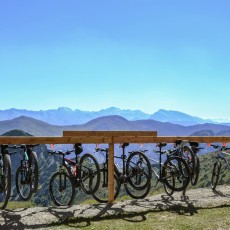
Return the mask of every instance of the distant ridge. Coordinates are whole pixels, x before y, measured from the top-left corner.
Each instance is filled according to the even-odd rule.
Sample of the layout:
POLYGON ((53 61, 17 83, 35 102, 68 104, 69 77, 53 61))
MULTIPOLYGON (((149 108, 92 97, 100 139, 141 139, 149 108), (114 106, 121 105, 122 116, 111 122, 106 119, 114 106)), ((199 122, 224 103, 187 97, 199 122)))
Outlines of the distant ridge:
POLYGON ((166 110, 161 109, 153 114, 148 114, 143 112, 139 110, 129 110, 121 109, 114 107, 112 107, 98 111, 82 111, 78 109, 74 110, 65 107, 61 107, 57 109, 47 110, 34 111, 22 109, 14 109, 14 108, 6 110, 0 110, 0 121, 9 120, 22 116, 30 117, 38 120, 46 122, 53 125, 76 125, 83 124, 92 120, 93 119, 105 116, 110 116, 115 115, 120 116, 130 121, 151 119, 163 122, 168 122, 182 125, 186 126, 199 124, 210 123, 216 123, 211 120, 207 120, 197 117, 192 116, 178 111, 166 110))

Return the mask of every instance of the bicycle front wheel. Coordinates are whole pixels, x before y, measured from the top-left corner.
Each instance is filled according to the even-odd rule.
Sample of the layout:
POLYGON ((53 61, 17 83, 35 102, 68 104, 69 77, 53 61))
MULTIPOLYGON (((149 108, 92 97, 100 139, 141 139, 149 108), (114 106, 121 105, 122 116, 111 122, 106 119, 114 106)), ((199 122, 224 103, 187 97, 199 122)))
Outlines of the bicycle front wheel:
POLYGON ((81 159, 80 162, 80 177, 81 187, 84 192, 91 195, 95 193, 97 190, 99 186, 100 182, 100 170, 99 165, 95 157, 90 154, 84 154, 81 159))
POLYGON ((211 186, 212 190, 215 190, 219 180, 219 178, 221 167, 221 162, 217 161, 214 163, 214 165, 212 173, 211 182, 211 186))
POLYGON ((10 156, 7 154, 3 155, 2 154, 3 160, 3 173, 4 174, 0 175, 0 209, 4 209, 6 207, 11 194, 11 171, 12 169, 10 156))
POLYGON ((56 172, 52 177, 50 181, 49 188, 50 195, 53 202, 58 206, 67 206, 71 205, 74 199, 75 195, 75 190, 74 185, 72 180, 68 174, 64 172, 56 172))
POLYGON ((126 170, 127 180, 128 182, 134 189, 139 190, 145 189, 150 183, 152 174, 152 170, 151 165, 148 159, 145 154, 139 151, 134 151, 136 152, 132 152, 129 156, 126 163, 126 170))
MULTIPOLYGON (((97 201, 101 203, 107 203, 108 201, 109 190, 108 175, 108 170, 106 169, 102 169, 100 170, 101 174, 100 178, 101 178, 99 187, 95 193, 93 194, 93 198, 97 201)), ((117 175, 114 172, 114 200, 118 197, 121 185, 117 175)))
POLYGON ((185 160, 179 157, 175 157, 169 157, 165 162, 163 165, 162 171, 162 175, 164 182, 168 188, 172 189, 174 191, 183 191, 188 185, 190 181, 190 175, 189 168, 185 160))
POLYGON ((124 187, 127 193, 131 198, 136 199, 143 199, 149 194, 151 187, 151 181, 146 187, 140 190, 139 188, 138 190, 132 187, 130 183, 126 183, 125 182, 124 187))

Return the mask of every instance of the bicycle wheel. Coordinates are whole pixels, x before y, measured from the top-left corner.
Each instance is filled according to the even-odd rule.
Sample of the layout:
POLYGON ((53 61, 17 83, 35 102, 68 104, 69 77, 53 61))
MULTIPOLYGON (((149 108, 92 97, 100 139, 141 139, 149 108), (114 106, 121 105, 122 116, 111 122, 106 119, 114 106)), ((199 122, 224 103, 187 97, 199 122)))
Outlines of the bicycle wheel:
POLYGON ((74 185, 72 180, 68 174, 64 172, 56 172, 52 177, 50 181, 49 188, 50 195, 53 202, 58 206, 67 206, 71 205, 74 199, 75 195, 75 190, 74 185))
POLYGON ((136 199, 143 199, 148 195, 151 188, 151 181, 146 187, 140 190, 141 189, 136 189, 132 187, 130 183, 126 183, 125 182, 124 187, 127 193, 131 198, 136 199))
POLYGON ((0 175, 0 209, 4 209, 6 207, 11 194, 11 173, 12 168, 10 156, 8 154, 4 154, 3 156, 2 154, 3 160, 3 173, 4 174, 0 175))
POLYGON ((29 177, 30 177, 29 172, 26 167, 22 166, 21 166, 17 169, 16 174, 16 189, 19 196, 21 200, 26 201, 30 199, 32 195, 32 184, 29 177))
POLYGON ((162 170, 162 176, 166 185, 166 186, 174 191, 183 191, 188 185, 190 181, 190 175, 189 168, 185 160, 179 157, 174 156, 168 158, 163 165, 162 170))
POLYGON ((141 190, 147 187, 148 187, 149 184, 151 180, 152 172, 151 165, 148 159, 145 154, 139 151, 134 151, 136 152, 132 152, 129 156, 126 163, 126 169, 127 181, 133 188, 137 190, 141 190))
POLYGON ((192 176, 191 177, 191 183, 194 187, 197 183, 199 178, 200 168, 200 161, 198 156, 196 154, 195 156, 195 165, 192 176))
POLYGON ((189 168, 191 183, 193 186, 192 181, 194 182, 197 179, 195 178, 197 174, 196 173, 196 166, 195 155, 193 151, 188 146, 184 146, 182 150, 182 156, 181 156, 187 163, 189 167, 189 168))
MULTIPOLYGON (((108 201, 109 188, 108 179, 108 170, 106 169, 101 169, 100 171, 101 177, 100 175, 101 180, 100 181, 99 187, 95 193, 93 194, 93 198, 97 201, 101 203, 107 203, 108 201)), ((114 172, 114 200, 118 197, 121 185, 117 175, 114 172)))
POLYGON ((90 154, 84 154, 81 159, 80 162, 80 177, 81 187, 83 191, 87 194, 94 194, 97 190, 99 186, 100 182, 100 170, 99 165, 95 157, 90 154))
POLYGON ((29 159, 30 159, 29 161, 30 175, 30 179, 32 184, 31 188, 33 193, 37 191, 38 187, 38 180, 39 174, 38 165, 38 161, 36 152, 32 151, 30 154, 29 159))
POLYGON ((219 178, 221 167, 221 162, 217 161, 214 163, 214 165, 212 173, 211 182, 211 186, 212 190, 215 190, 219 180, 219 178))

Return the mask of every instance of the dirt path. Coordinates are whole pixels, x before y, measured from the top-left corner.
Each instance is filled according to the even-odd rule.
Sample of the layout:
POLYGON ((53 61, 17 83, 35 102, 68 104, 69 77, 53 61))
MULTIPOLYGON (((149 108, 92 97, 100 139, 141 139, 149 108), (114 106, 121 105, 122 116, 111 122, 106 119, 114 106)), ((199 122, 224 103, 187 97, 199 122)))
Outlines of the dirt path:
POLYGON ((105 204, 81 205, 75 205, 69 208, 47 207, 38 207, 25 209, 5 210, 0 212, 0 230, 8 229, 6 230, 21 229, 45 229, 58 224, 68 221, 69 218, 75 218, 81 220, 89 220, 113 218, 114 217, 136 215, 155 211, 172 210, 177 210, 177 212, 188 212, 191 214, 195 214, 199 208, 211 207, 230 206, 230 186, 221 186, 216 194, 211 191, 211 189, 200 189, 202 188, 187 191, 188 199, 184 200, 181 197, 181 193, 176 193, 173 197, 169 197, 163 194, 153 196, 140 200, 129 200, 121 202, 116 202, 112 207, 105 204))

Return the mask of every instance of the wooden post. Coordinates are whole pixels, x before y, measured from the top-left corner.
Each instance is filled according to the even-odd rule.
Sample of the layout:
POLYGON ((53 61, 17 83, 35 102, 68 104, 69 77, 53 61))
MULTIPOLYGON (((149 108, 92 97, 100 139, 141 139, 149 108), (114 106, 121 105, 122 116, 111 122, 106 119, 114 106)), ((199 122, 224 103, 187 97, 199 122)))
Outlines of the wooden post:
POLYGON ((108 202, 109 204, 113 204, 114 202, 114 143, 110 143, 109 146, 109 165, 108 169, 109 177, 108 184, 109 182, 109 187, 108 202))

